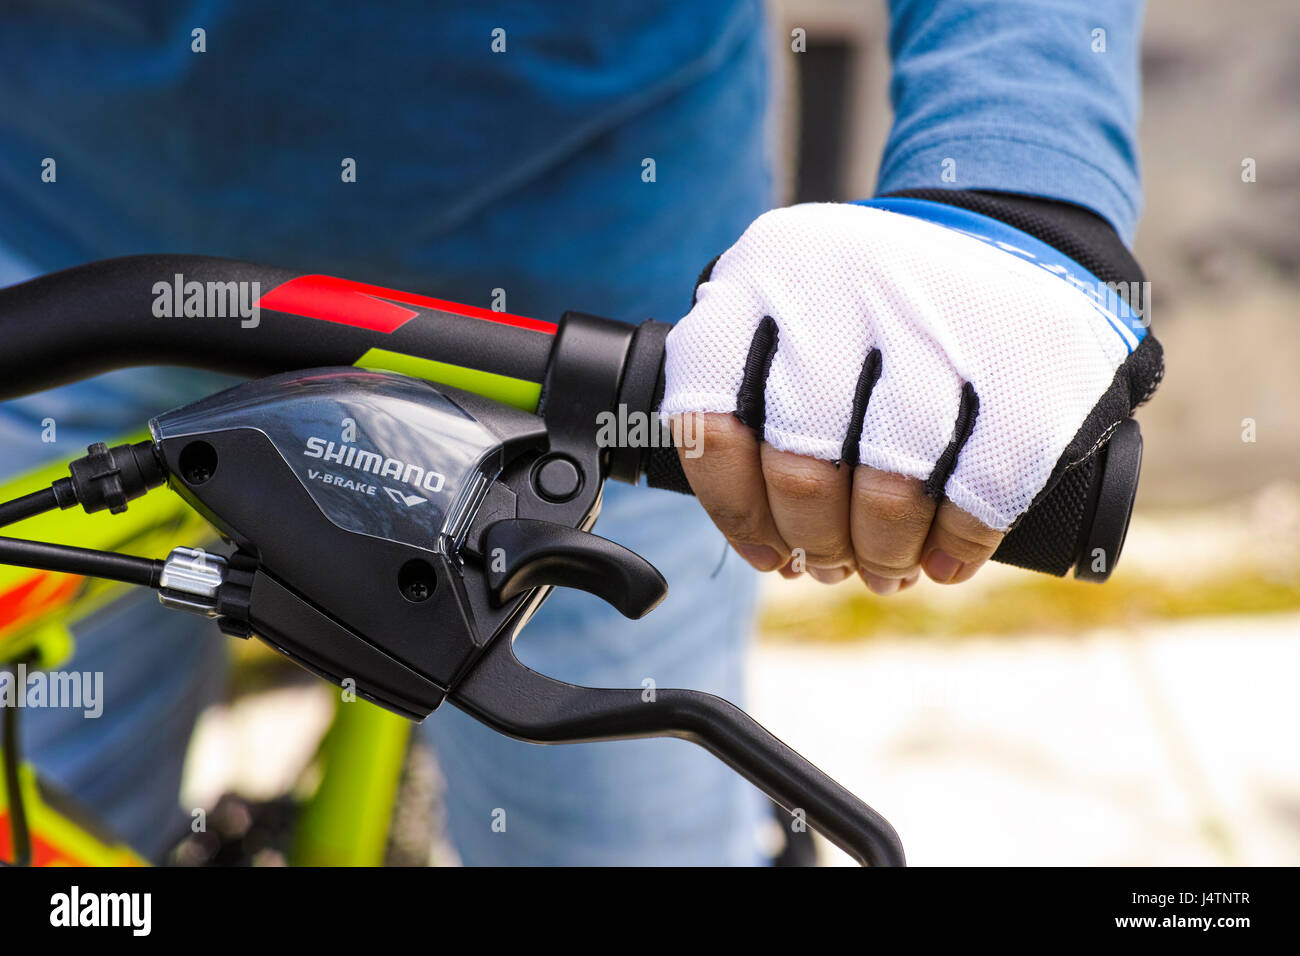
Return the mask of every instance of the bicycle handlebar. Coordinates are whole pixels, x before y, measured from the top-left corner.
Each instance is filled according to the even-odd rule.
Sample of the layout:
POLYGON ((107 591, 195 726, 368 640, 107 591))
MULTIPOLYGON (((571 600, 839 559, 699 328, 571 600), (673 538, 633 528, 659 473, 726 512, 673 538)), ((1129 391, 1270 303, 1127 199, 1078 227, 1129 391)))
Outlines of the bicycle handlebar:
MULTIPOLYGON (((187 255, 145 255, 93 262, 0 290, 0 334, 6 346, 0 361, 0 399, 13 398, 126 366, 174 365, 255 377, 308 367, 350 365, 385 368, 500 397, 533 412, 554 365, 557 324, 375 286, 214 257, 187 255)), ((1116 431, 1108 449, 1071 470, 1031 508, 1008 534, 993 559, 1061 576, 1077 565, 1076 576, 1103 581, 1112 570, 1123 543, 1140 463, 1141 435, 1131 420, 1116 431)), ((654 411, 660 399, 665 325, 646 322, 633 337, 617 383, 610 388, 634 410, 654 411)), ((632 459, 636 466, 613 465, 609 476, 634 483, 644 474, 651 486, 690 493, 674 449, 652 446, 632 459)))
POLYGON ((555 325, 367 285, 214 257, 169 254, 136 256, 96 261, 0 290, 0 333, 6 346, 0 362, 0 399, 13 398, 122 367, 153 365, 173 365, 253 377, 308 367, 357 364, 371 349, 451 363, 459 367, 540 384, 545 376, 555 325), (256 306, 256 316, 240 317, 231 303, 256 306), (195 302, 200 314, 185 316, 187 300, 195 302), (201 300, 193 300, 186 287, 201 294, 201 300))
MULTIPOLYGON (((586 533, 607 477, 690 493, 676 452, 661 430, 644 427, 648 441, 602 447, 597 431, 606 413, 651 417, 661 404, 668 326, 650 320, 636 327, 571 311, 555 324, 370 285, 203 256, 155 255, 96 262, 0 290, 0 398, 15 397, 125 366, 174 365, 231 373, 258 380, 155 419, 144 475, 133 446, 95 447, 72 467, 72 501, 91 511, 120 504, 171 476, 192 506, 217 521, 236 543, 213 602, 198 601, 164 581, 169 563, 7 538, 5 562, 147 583, 176 607, 217 613, 229 634, 256 634, 321 676, 356 675, 362 696, 419 720, 446 698, 502 732, 540 743, 676 735, 707 748, 865 863, 903 864, 901 844, 888 822, 729 703, 696 692, 669 690, 650 708, 638 691, 584 688, 531 672, 515 659, 509 643, 552 586, 584 587, 636 618, 664 597, 665 581, 642 557, 586 533), (332 405, 335 417, 351 412, 410 431, 414 454, 444 454, 446 415, 468 416, 484 434, 500 470, 462 545, 476 588, 466 589, 464 570, 434 569, 427 549, 396 532, 393 512, 362 509, 364 534, 327 516, 264 425, 287 447, 300 448, 303 392, 332 405), (354 587, 353 564, 317 560, 314 555, 361 547, 370 548, 370 586, 354 587), (257 410, 259 426, 231 428, 226 404, 257 410), (567 462, 571 485, 546 484, 547 462, 567 462), (129 481, 115 454, 124 449, 141 474, 129 481), (414 565, 422 592, 408 594, 400 578, 414 565), (509 556, 505 570, 481 567, 488 552, 509 556), (338 365, 387 370, 398 375, 351 372, 338 365), (398 592, 382 584, 400 566, 398 592), (411 377, 454 387, 432 391, 411 377), (409 605, 427 601, 427 613, 411 615, 409 605), (426 641, 432 623, 440 640, 426 641)), ((994 559, 1054 573, 1105 579, 1123 542, 1140 464, 1140 433, 1126 420, 1103 451, 1065 474, 1007 536, 994 559)), ((57 482, 49 494, 11 502, 12 518, 66 504, 57 482)), ((450 471, 457 482, 483 477, 477 467, 450 471)), ((405 453, 382 466, 413 469, 405 453)), ((189 560, 181 548, 167 562, 189 560)))

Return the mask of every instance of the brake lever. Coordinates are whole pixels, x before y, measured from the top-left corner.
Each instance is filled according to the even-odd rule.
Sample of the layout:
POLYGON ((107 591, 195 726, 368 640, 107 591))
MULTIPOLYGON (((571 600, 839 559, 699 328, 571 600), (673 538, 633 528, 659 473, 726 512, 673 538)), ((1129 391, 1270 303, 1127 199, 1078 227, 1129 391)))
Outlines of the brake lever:
MULTIPOLYGON (((151 421, 156 453, 173 489, 215 524, 235 547, 223 570, 195 578, 183 552, 168 559, 160 596, 167 605, 210 615, 232 636, 255 636, 324 678, 418 722, 448 698, 491 728, 527 741, 553 743, 663 736, 683 738, 706 748, 863 863, 903 864, 900 840, 885 820, 733 705, 712 695, 688 690, 659 690, 649 702, 638 689, 598 689, 568 684, 531 671, 513 656, 512 642, 554 586, 588 589, 631 618, 650 612, 667 591, 660 572, 634 552, 590 533, 599 510, 606 455, 590 435, 595 409, 615 401, 571 369, 553 381, 540 417, 463 392, 385 372, 328 367, 283 374, 243 384, 151 421)), ((608 365, 604 380, 616 380, 616 359, 629 331, 577 338, 589 351, 580 368, 608 365)))
POLYGON ((649 699, 644 690, 595 688, 564 682, 536 672, 517 660, 511 639, 504 636, 491 644, 446 700, 495 731, 534 744, 558 744, 663 737, 680 738, 705 748, 793 814, 802 814, 807 823, 861 863, 872 866, 905 866, 902 842, 888 821, 736 706, 715 695, 684 689, 657 689, 649 699))

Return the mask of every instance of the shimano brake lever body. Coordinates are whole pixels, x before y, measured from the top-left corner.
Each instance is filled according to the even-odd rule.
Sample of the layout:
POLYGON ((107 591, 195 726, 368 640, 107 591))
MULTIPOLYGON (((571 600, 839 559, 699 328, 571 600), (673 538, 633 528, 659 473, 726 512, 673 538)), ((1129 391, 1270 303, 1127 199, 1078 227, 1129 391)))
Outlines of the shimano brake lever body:
MULTIPOLYGON (((703 745, 863 862, 897 864, 904 860, 898 838, 884 819, 726 701, 694 690, 660 690, 649 705, 638 690, 618 691, 565 684, 529 670, 514 657, 513 640, 553 587, 577 587, 593 592, 631 618, 650 612, 668 591, 662 576, 639 555, 589 532, 598 514, 606 460, 590 436, 600 406, 613 398, 580 388, 549 391, 539 416, 394 372, 324 367, 244 383, 151 421, 154 446, 174 488, 235 546, 216 583, 204 576, 204 609, 231 635, 256 636, 306 668, 372 702, 419 721, 447 700, 500 732, 541 744, 673 735, 703 745)), ((194 609, 195 599, 172 591, 161 596, 173 606, 194 609)), ((611 330, 608 355, 627 348, 611 330)))

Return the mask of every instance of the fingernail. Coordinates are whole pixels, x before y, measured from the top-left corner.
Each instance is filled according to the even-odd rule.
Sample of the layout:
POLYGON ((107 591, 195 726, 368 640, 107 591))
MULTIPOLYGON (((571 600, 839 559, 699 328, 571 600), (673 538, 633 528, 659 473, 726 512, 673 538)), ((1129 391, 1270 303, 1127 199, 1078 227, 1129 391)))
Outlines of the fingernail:
POLYGON ((920 571, 915 571, 909 576, 901 580, 899 591, 905 590, 916 584, 919 579, 920 571))
POLYGON ((778 553, 772 548, 766 545, 758 544, 744 544, 738 543, 734 545, 738 553, 749 563, 761 571, 768 571, 775 570, 781 563, 778 553))
POLYGON ((928 555, 924 562, 925 571, 930 578, 939 583, 948 583, 959 574, 964 564, 941 550, 935 550, 928 555))
POLYGON ((813 568, 809 569, 809 573, 814 579, 823 584, 835 584, 841 582, 852 573, 848 568, 842 567, 834 568, 813 568))
POLYGON ((880 596, 887 596, 896 592, 899 588, 900 583, 899 579, 884 578, 867 571, 860 571, 860 575, 864 582, 872 592, 880 596))

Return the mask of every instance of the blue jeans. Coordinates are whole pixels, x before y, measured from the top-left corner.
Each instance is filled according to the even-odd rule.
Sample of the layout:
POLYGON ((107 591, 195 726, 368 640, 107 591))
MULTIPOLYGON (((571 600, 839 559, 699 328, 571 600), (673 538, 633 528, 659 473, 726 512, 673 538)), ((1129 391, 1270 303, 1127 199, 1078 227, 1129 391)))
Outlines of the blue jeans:
MULTIPOLYGON (((451 837, 462 859, 471 864, 751 864, 760 861, 755 838, 763 804, 758 792, 713 756, 681 740, 656 740, 541 747, 502 737, 447 705, 422 725, 447 779, 446 808, 451 837), (504 809, 506 829, 492 827, 504 809)), ((75 630, 77 649, 66 670, 104 673, 104 715, 91 720, 75 709, 25 711, 23 746, 43 773, 102 815, 131 844, 150 856, 165 852, 188 823, 176 799, 189 736, 201 709, 218 698, 225 678, 225 638, 201 620, 162 609, 151 592, 137 592, 117 602, 75 630)), ((520 637, 516 649, 525 664, 556 678, 598 686, 682 686, 705 690, 739 702, 743 694, 743 662, 756 583, 754 571, 735 557, 692 499, 665 492, 610 485, 597 531, 642 553, 664 573, 671 587, 669 598, 646 619, 631 623, 595 597, 579 592, 556 592, 520 637)), ((0 433, 9 449, 27 449, 35 466, 39 450, 73 458, 95 435, 61 425, 57 446, 39 444, 39 415, 93 387, 82 384, 0 408, 0 433)))
MULTIPOLYGON (((447 705, 422 725, 449 780, 445 806, 452 841, 463 858, 476 864, 665 865, 745 865, 759 862, 756 835, 763 804, 758 791, 709 753, 684 741, 667 739, 550 746, 531 745, 500 736, 447 705), (492 828, 503 809, 505 829, 492 828)), ((650 560, 669 580, 667 601, 640 622, 630 622, 595 597, 579 592, 556 591, 518 639, 515 650, 523 663, 547 675, 574 682, 606 687, 681 686, 712 692, 736 702, 742 701, 744 654, 749 637, 757 574, 728 550, 695 501, 675 494, 610 485, 596 532, 627 545, 650 560)))
MULTIPOLYGON (((447 779, 446 806, 451 839, 466 864, 677 864, 748 865, 761 862, 756 837, 766 804, 756 790, 710 754, 682 740, 657 740, 542 747, 501 737, 447 705, 423 725, 447 779), (505 811, 505 831, 493 828, 498 808, 505 811)), ((43 773, 95 809, 130 843, 150 856, 164 852, 188 822, 176 800, 188 739, 200 710, 218 697, 224 675, 224 638, 198 619, 160 609, 152 594, 135 594, 77 630, 77 652, 67 669, 105 673, 104 716, 88 721, 76 710, 27 711, 24 734, 26 751, 43 773)), ((663 492, 610 485, 597 531, 643 554, 665 574, 672 592, 663 605, 641 622, 629 622, 593 596, 556 592, 519 639, 518 652, 524 663, 551 676, 588 685, 640 687, 647 677, 659 687, 684 686, 742 701, 744 657, 756 587, 754 571, 731 554, 694 499, 663 492)), ((0 434, 7 473, 82 454, 87 443, 112 437, 157 413, 226 385, 220 376, 129 370, 0 405, 0 434), (56 418, 59 441, 53 446, 40 442, 40 421, 56 418)), ((673 318, 674 304, 689 298, 689 285, 678 278, 633 304, 613 303, 612 314, 673 318)), ((714 229, 734 234, 760 209, 764 186, 756 181, 746 207, 730 206, 731 226, 714 214, 714 229)), ((0 284, 18 281, 34 271, 0 248, 0 284)), ((621 254, 648 262, 661 240, 649 232, 621 254)), ((726 245, 721 236, 704 241, 713 249, 726 245)), ((665 229, 673 216, 670 208, 660 217, 665 229)))
MULTIPOLYGON (((279 262, 482 305, 498 285, 509 291, 508 310, 555 320, 566 307, 624 318, 674 320, 685 312, 698 271, 772 203, 764 120, 769 87, 757 4, 737 3, 719 15, 704 5, 680 4, 672 21, 646 13, 644 29, 682 22, 679 55, 629 21, 626 40, 602 40, 592 48, 610 52, 647 44, 625 64, 640 71, 657 52, 677 59, 606 109, 568 103, 559 118, 508 115, 531 107, 469 82, 432 83, 458 95, 395 100, 382 74, 339 72, 345 91, 368 79, 383 81, 358 108, 338 109, 327 90, 332 122, 362 124, 348 135, 363 143, 414 122, 434 144, 408 156, 401 151, 358 194, 330 192, 330 203, 304 201, 301 151, 323 147, 295 123, 293 149, 268 148, 265 160, 231 177, 225 162, 208 171, 209 133, 199 129, 186 153, 187 110, 167 114, 187 162, 183 189, 153 167, 157 144, 137 141, 131 131, 154 123, 110 123, 118 171, 131 176, 108 196, 130 195, 139 236, 110 214, 103 232, 86 225, 111 205, 80 194, 68 212, 93 256, 176 248, 279 262), (439 142, 476 124, 486 129, 483 148, 439 150, 439 142), (506 149, 513 129, 544 133, 545 149, 506 149), (251 203, 231 200, 221 188, 242 189, 261 176, 267 191, 251 203), (427 173, 458 199, 440 205, 427 173), (439 116, 461 100, 465 116, 439 116), (247 229, 249 208, 266 228, 247 229), (646 178, 646 158, 654 158, 658 175, 646 178)), ((758 863, 755 835, 765 806, 756 791, 711 755, 677 739, 542 747, 502 738, 447 706, 425 722, 448 783, 446 800, 452 840, 466 864, 758 863), (504 833, 491 827, 498 808, 506 812, 504 833)), ((666 575, 673 593, 647 620, 631 623, 585 593, 556 593, 518 640, 524 662, 552 676, 583 684, 640 687, 643 680, 716 692, 739 703, 755 583, 753 571, 731 555, 695 501, 667 493, 610 486, 597 531, 644 554, 666 575)), ((93 804, 134 844, 153 851, 166 846, 176 820, 176 785, 193 716, 216 691, 220 645, 197 620, 162 611, 146 596, 107 614, 83 635, 73 667, 105 669, 111 705, 97 722, 57 711, 30 713, 27 740, 40 767, 93 804)), ((75 457, 89 440, 108 437, 206 389, 151 371, 119 373, 0 407, 6 470, 17 471, 44 456, 75 457), (39 444, 39 421, 48 415, 60 420, 59 446, 39 444)), ((534 59, 513 39, 508 67, 545 73, 515 84, 564 99, 544 43, 534 59)), ((257 102, 286 108, 314 90, 276 73, 257 102)), ((168 103, 206 102, 185 72, 168 103)), ((566 45, 587 20, 576 13, 577 23, 557 30, 566 45)), ((420 46, 407 65, 419 75, 429 66, 420 46)), ((258 69, 276 71, 279 55, 257 59, 258 69)), ((595 71, 593 92, 606 90, 606 73, 595 71)), ((476 48, 464 55, 473 70, 482 62, 476 48)), ((267 128, 287 127, 273 110, 267 128)))

